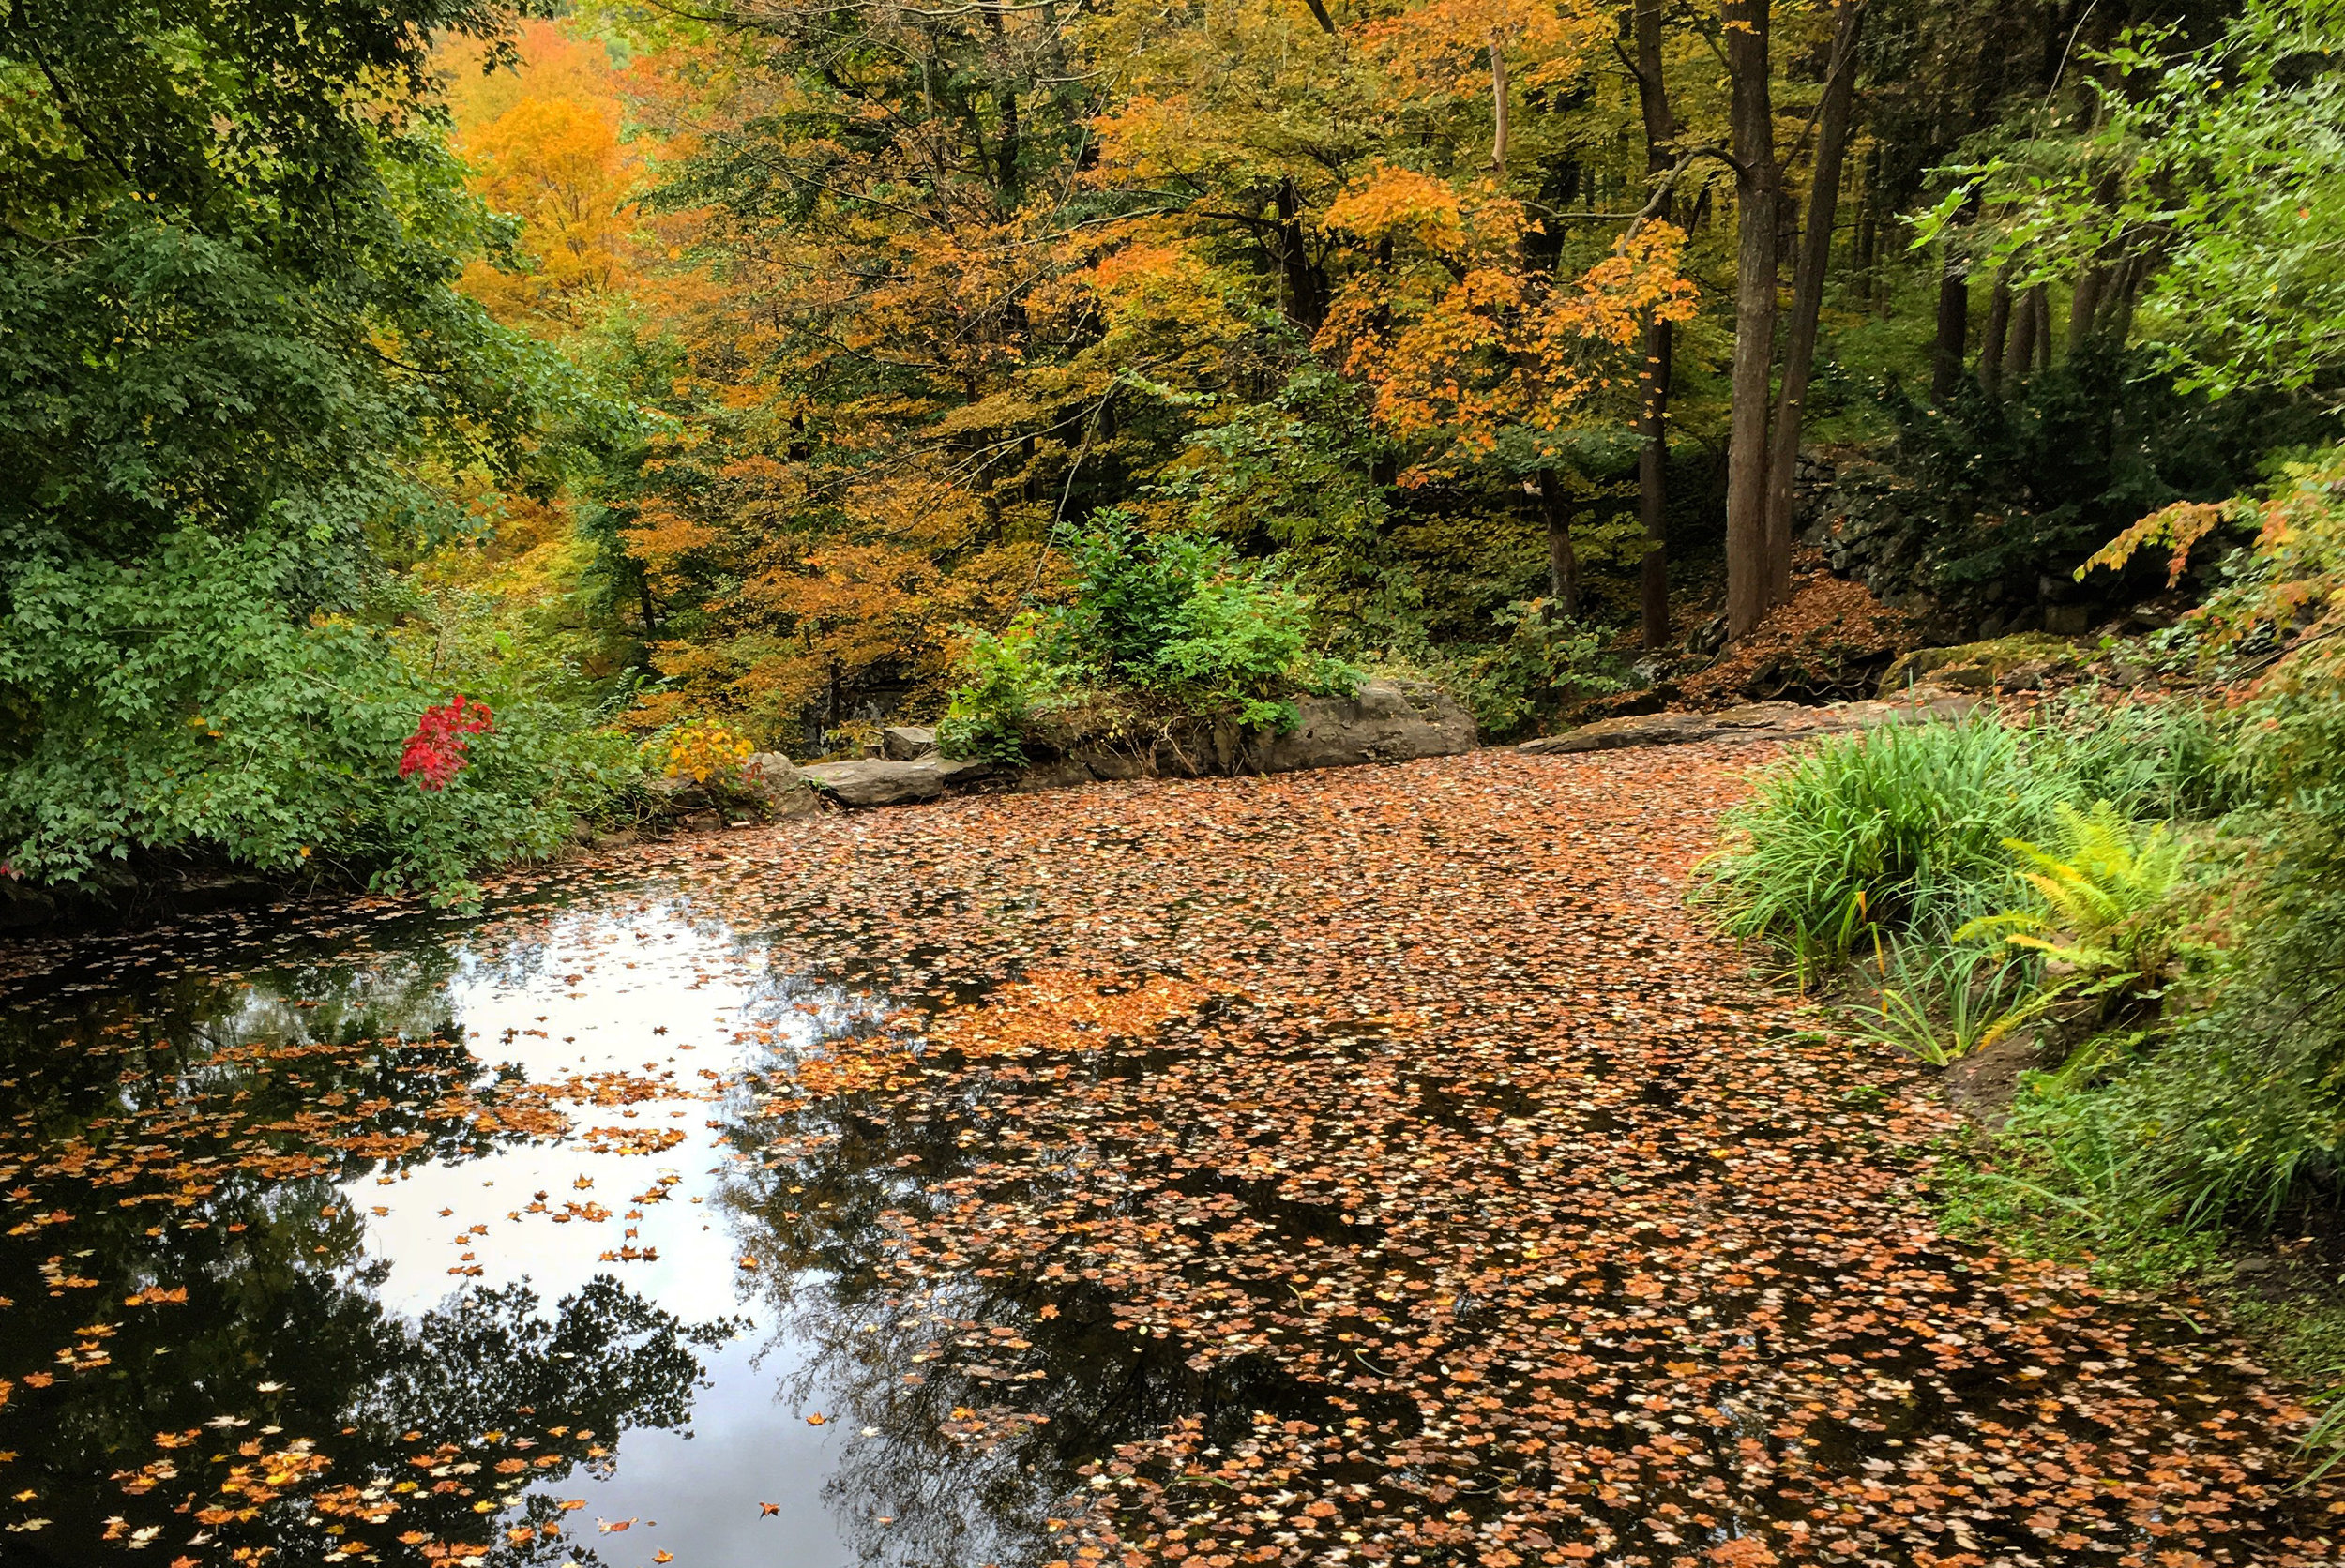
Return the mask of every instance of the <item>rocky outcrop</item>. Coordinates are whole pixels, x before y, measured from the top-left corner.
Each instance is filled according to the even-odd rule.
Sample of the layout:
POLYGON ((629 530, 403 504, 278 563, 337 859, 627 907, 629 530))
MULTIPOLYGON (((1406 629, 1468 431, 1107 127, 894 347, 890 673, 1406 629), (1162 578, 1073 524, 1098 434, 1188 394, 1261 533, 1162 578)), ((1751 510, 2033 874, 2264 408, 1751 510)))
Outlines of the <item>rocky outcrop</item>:
POLYGON ((1925 686, 1955 690, 1976 691, 2035 689, 2080 673, 2100 653, 2092 646, 2039 634, 2022 635, 1952 647, 1924 648, 1902 656, 1884 674, 1881 690, 1888 695, 1925 686))
POLYGON ((1966 718, 1985 700, 1962 693, 1922 691, 1908 699, 1849 702, 1819 708, 1778 702, 1755 703, 1711 713, 1673 713, 1612 718, 1520 745, 1518 751, 1531 755, 1559 755, 1710 741, 1752 742, 1796 739, 1875 728, 1883 725, 1966 718))
POLYGON ((779 820, 815 811, 819 803, 811 787, 788 758, 777 753, 755 753, 745 760, 738 778, 701 782, 688 777, 646 779, 643 788, 652 821, 675 822, 688 827, 702 828, 747 819, 779 820))
POLYGON ((1420 683, 1369 682, 1354 699, 1306 698, 1297 702, 1301 723, 1287 733, 1264 737, 1248 748, 1244 771, 1270 773, 1395 761, 1458 754, 1475 748, 1477 739, 1474 719, 1453 697, 1436 686, 1420 683))
POLYGON ((1018 770, 947 759, 935 752, 932 730, 900 726, 885 732, 883 758, 809 765, 796 772, 825 798, 853 807, 927 801, 964 790, 1035 790, 1140 778, 1269 774, 1411 760, 1468 752, 1477 744, 1473 717, 1448 694, 1424 682, 1374 681, 1351 699, 1308 697, 1297 700, 1299 724, 1283 734, 1245 731, 1225 721, 1185 720, 1133 739, 1077 743, 1061 755, 1018 770))
POLYGON ((755 753, 744 763, 743 789, 757 804, 763 815, 772 818, 793 817, 813 812, 819 807, 816 793, 802 773, 786 757, 777 753, 755 753))
POLYGON ((1139 739, 1076 745, 1056 758, 1025 770, 1020 783, 1029 789, 1145 777, 1261 775, 1405 761, 1466 752, 1478 745, 1474 720, 1452 696, 1427 682, 1369 681, 1353 699, 1306 696, 1297 700, 1298 724, 1283 733, 1243 730, 1228 721, 1186 720, 1139 739))

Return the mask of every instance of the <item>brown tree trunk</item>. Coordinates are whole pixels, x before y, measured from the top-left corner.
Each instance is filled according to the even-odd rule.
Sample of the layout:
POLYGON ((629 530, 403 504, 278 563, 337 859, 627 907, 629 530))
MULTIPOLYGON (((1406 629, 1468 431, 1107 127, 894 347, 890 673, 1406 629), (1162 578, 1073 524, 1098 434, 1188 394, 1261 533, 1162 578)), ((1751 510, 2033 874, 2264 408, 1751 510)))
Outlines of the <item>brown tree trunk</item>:
POLYGON ((1564 616, 1576 618, 1579 609, 1579 565, 1572 536, 1570 506, 1565 496, 1562 477, 1556 470, 1545 469, 1538 475, 1541 514, 1545 523, 1551 571, 1551 596, 1564 616))
POLYGON ((1859 294, 1869 305, 1877 295, 1879 185, 1881 156, 1880 149, 1876 146, 1868 154, 1865 163, 1856 241, 1859 294))
POLYGON ((2096 264, 2085 268, 2079 276, 2072 299, 2066 351, 2070 357, 2077 355, 2091 338, 2100 295, 2106 280, 2106 268, 2096 264))
POLYGON ((1804 401, 1812 373, 1824 281, 1828 273, 1840 182, 1853 112, 1856 50, 1867 0, 1841 0, 1821 106, 1815 171, 1796 268, 1779 390, 1775 411, 1767 474, 1767 550, 1772 595, 1778 601, 1789 596, 1792 566, 1793 490, 1804 416, 1804 401))
POLYGON ((1274 194, 1278 222, 1277 233, 1278 255, 1289 318, 1314 337, 1324 322, 1328 299, 1324 269, 1311 261, 1302 217, 1302 198, 1292 178, 1283 179, 1274 194))
POLYGON ((1736 178, 1739 234, 1736 291, 1736 334, 1732 370, 1726 531, 1728 633, 1732 639, 1748 635, 1777 600, 1770 569, 1766 515, 1770 376, 1778 287, 1777 229, 1780 172, 1776 154, 1769 73, 1770 0, 1722 0, 1726 51, 1732 82, 1730 109, 1736 178))
POLYGON ((2144 254, 2137 254, 2128 258, 2123 266, 2121 282, 2108 305, 2104 333, 2112 348, 2122 349, 2129 339, 2139 295, 2150 267, 2150 258, 2144 254))
POLYGON ((1641 632, 1644 646, 1651 650, 1665 646, 1672 640, 1670 571, 1668 550, 1667 419, 1673 354, 1672 324, 1656 321, 1646 324, 1644 341, 1644 398, 1640 418, 1640 520, 1644 539, 1641 587, 1641 632))
MULTIPOLYGON (((994 83, 991 94, 1001 119, 1002 138, 998 154, 998 186, 1006 205, 1014 206, 1021 185, 1021 133, 1017 97, 1018 83, 1014 81, 994 83)), ((999 0, 988 0, 979 7, 997 43, 1006 37, 1003 17, 999 0)))
POLYGON ((1967 351, 1969 292, 1967 264, 1949 242, 1940 283, 1933 350, 1931 397, 1933 403, 1943 405, 1950 400, 1963 375, 1967 351))
POLYGON ((2054 352, 2051 311, 2048 285, 2039 285, 2031 292, 2032 310, 2035 325, 2035 369, 2046 371, 2051 368, 2054 352))
POLYGON ((1991 400, 2000 397, 2005 356, 2010 331, 2014 298, 2006 271, 1994 284, 1979 355, 1978 381, 1982 392, 1991 400))
MULTIPOLYGON (((1641 632, 1646 648, 1662 648, 1671 639, 1670 573, 1667 548, 1668 410, 1673 357, 1672 324, 1656 319, 1645 325, 1642 377, 1643 395, 1640 416, 1640 519, 1644 537, 1641 590, 1641 632)), ((1649 177, 1658 178, 1672 169, 1677 128, 1668 94, 1664 62, 1663 0, 1636 0, 1633 16, 1639 93, 1646 142, 1649 177)), ((1673 204, 1664 196, 1657 216, 1664 222, 1672 219, 1673 204)))
POLYGON ((2033 371, 2037 344, 2037 307, 2041 291, 2040 286, 2018 296, 2015 304, 2011 335, 2006 359, 2010 374, 2015 377, 2025 377, 2033 371))

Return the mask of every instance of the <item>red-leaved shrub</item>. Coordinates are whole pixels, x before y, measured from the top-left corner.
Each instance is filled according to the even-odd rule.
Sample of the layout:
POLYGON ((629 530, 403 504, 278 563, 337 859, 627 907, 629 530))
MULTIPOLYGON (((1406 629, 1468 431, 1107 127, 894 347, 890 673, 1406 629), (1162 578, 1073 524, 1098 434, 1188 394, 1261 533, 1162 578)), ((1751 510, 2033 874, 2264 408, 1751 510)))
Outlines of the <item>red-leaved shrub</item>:
POLYGON ((486 705, 459 695, 444 705, 424 709, 416 730, 405 744, 398 769, 401 778, 414 777, 419 790, 431 792, 446 788, 467 764, 467 735, 490 731, 493 716, 486 705))

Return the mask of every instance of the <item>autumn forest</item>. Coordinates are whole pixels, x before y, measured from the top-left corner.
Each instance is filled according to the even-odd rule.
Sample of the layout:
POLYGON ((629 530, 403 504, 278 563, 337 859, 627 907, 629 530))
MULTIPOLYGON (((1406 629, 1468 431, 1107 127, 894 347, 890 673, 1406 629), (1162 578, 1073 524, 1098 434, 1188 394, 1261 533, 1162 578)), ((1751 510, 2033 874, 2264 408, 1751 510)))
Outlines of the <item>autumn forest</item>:
POLYGON ((2345 0, 0 0, 0 1565, 813 1568, 2322 1568, 2345 1554, 2345 0))

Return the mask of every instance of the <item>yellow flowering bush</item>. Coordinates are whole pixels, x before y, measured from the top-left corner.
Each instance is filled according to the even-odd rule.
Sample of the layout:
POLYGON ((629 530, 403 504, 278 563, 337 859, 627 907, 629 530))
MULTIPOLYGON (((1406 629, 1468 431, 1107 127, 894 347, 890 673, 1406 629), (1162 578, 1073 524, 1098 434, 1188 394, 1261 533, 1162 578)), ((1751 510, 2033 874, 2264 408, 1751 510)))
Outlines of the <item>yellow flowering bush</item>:
POLYGON ((672 728, 647 741, 643 747, 646 762, 669 778, 689 778, 699 784, 735 779, 754 748, 752 743, 714 719, 696 719, 672 728))

